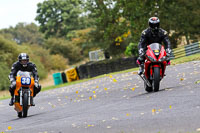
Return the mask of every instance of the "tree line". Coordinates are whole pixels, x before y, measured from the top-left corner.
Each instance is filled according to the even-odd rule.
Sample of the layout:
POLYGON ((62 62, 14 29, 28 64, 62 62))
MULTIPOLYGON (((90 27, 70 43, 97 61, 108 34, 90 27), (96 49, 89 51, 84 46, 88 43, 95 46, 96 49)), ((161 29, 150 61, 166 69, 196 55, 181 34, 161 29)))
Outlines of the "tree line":
POLYGON ((37 16, 36 19, 40 24, 40 31, 44 33, 47 38, 52 36, 57 37, 63 37, 68 40, 70 40, 76 30, 84 29, 90 27, 91 29, 87 37, 87 44, 83 43, 84 45, 103 48, 103 49, 108 51, 114 56, 123 55, 125 50, 130 43, 136 43, 135 46, 139 40, 142 30, 148 27, 148 19, 153 16, 158 16, 161 21, 161 27, 168 31, 173 48, 177 47, 183 35, 186 39, 187 43, 198 41, 200 32, 196 29, 200 27, 200 15, 199 17, 200 10, 199 8, 200 4, 200 0, 193 0, 189 1, 185 0, 172 1, 168 0, 142 0, 87 0, 47 0, 42 3, 38 4, 37 16))

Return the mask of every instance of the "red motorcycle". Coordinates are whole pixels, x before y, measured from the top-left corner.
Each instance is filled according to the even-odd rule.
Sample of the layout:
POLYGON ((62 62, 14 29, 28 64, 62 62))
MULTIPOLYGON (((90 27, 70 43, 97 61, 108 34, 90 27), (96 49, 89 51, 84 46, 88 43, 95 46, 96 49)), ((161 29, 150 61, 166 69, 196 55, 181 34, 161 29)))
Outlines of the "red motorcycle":
POLYGON ((163 78, 165 75, 165 71, 167 63, 168 58, 165 50, 163 46, 158 43, 153 43, 147 46, 146 56, 145 54, 146 59, 144 65, 144 70, 145 70, 144 74, 140 75, 141 77, 144 81, 144 87, 147 92, 152 92, 152 91, 156 92, 159 91, 160 83, 160 82, 163 78))

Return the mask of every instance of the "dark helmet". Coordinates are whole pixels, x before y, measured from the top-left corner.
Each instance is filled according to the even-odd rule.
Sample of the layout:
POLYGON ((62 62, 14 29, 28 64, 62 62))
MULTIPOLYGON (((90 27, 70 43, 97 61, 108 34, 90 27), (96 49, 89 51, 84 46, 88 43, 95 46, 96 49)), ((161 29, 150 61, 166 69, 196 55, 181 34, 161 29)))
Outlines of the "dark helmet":
POLYGON ((160 23, 160 21, 158 17, 151 17, 148 22, 149 23, 149 27, 150 27, 153 33, 158 32, 159 27, 160 23))
POLYGON ((18 61, 24 66, 22 67, 26 67, 29 61, 29 57, 28 54, 24 53, 20 53, 18 57, 18 61))

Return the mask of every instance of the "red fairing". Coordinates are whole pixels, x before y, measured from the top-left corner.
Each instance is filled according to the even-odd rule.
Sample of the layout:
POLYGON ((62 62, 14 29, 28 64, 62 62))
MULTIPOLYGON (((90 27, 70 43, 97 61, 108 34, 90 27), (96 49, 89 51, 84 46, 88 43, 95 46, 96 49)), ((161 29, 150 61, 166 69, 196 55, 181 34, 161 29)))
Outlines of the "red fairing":
MULTIPOLYGON (((147 46, 148 49, 146 53, 147 56, 150 56, 153 57, 156 61, 157 59, 155 55, 150 47, 151 46, 147 46)), ((148 58, 147 57, 147 59, 148 59, 148 58)))
POLYGON ((148 80, 153 74, 154 67, 160 67, 160 75, 163 79, 165 71, 167 63, 165 60, 161 61, 158 61, 161 59, 166 56, 166 52, 164 48, 164 46, 158 45, 161 46, 157 49, 152 45, 148 45, 147 48, 146 55, 145 68, 145 72, 144 74, 148 80), (155 50, 159 50, 159 55, 156 57, 155 53, 154 55, 154 50, 157 51, 155 50), (155 49, 152 49, 153 48, 155 49))
POLYGON ((160 54, 158 60, 165 56, 166 56, 166 52, 164 48, 164 46, 162 46, 161 49, 160 54))
POLYGON ((164 61, 163 64, 163 72, 161 76, 163 77, 166 69, 167 61, 164 61))
MULTIPOLYGON (((151 62, 152 61, 146 61, 145 64, 145 73, 144 73, 148 80, 149 76, 149 73, 148 75, 149 70, 148 70, 150 66, 151 62)), ((152 75, 152 71, 151 71, 151 75, 152 75)), ((151 70, 152 70, 153 69, 149 69, 151 70)))

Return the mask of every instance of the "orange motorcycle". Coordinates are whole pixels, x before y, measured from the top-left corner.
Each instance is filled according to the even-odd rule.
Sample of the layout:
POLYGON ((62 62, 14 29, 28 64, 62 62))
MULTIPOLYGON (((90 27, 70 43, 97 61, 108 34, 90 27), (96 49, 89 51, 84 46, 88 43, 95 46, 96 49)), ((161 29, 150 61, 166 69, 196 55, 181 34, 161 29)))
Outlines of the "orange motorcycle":
POLYGON ((14 92, 14 109, 17 111, 18 115, 19 118, 23 117, 27 117, 29 107, 32 105, 33 98, 34 82, 34 78, 32 77, 31 76, 30 72, 24 72, 20 71, 17 73, 16 82, 16 88, 14 92))

